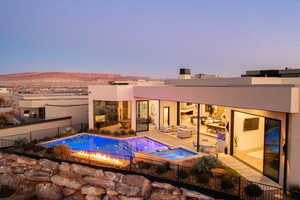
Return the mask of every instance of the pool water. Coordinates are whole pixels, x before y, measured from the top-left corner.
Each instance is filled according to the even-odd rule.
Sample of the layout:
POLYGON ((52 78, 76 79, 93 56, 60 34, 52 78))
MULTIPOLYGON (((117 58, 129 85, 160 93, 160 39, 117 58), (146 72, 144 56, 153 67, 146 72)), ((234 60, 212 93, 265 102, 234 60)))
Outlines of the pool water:
POLYGON ((42 145, 50 147, 60 145, 66 145, 74 151, 98 152, 104 153, 109 155, 113 157, 125 160, 128 160, 134 157, 134 153, 137 152, 148 151, 165 148, 165 150, 168 146, 157 141, 151 139, 147 137, 136 137, 123 140, 119 139, 91 135, 89 134, 81 134, 76 136, 57 140, 44 143, 42 145))
POLYGON ((197 153, 193 152, 183 148, 179 147, 179 148, 170 149, 166 150, 151 152, 150 154, 166 158, 172 159, 176 159, 185 158, 190 156, 197 155, 197 153))

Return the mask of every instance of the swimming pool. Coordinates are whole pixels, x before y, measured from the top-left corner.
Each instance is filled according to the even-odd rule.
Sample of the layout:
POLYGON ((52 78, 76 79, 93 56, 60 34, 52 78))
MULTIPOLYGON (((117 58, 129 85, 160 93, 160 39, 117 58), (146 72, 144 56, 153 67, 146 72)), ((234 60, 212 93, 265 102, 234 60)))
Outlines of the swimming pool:
POLYGON ((166 150, 151 152, 150 153, 150 154, 155 155, 161 157, 172 159, 178 159, 185 158, 190 156, 197 155, 197 153, 190 151, 184 148, 178 147, 179 148, 175 148, 166 150))
POLYGON ((74 151, 97 152, 105 153, 113 157, 125 160, 128 160, 134 157, 134 153, 137 152, 148 151, 160 149, 164 149, 168 148, 168 146, 159 142, 154 140, 147 137, 137 137, 125 139, 120 139, 107 137, 103 137, 89 134, 82 134, 74 136, 60 139, 52 141, 41 144, 48 147, 62 145, 66 145, 74 151))

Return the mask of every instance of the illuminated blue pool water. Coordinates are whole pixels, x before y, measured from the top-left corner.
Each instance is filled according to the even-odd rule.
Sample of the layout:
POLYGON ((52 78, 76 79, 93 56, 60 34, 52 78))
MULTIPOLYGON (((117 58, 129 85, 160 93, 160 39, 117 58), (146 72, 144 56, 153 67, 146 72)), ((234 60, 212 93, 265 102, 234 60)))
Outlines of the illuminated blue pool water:
POLYGON ((197 153, 193 152, 183 148, 179 147, 180 148, 177 148, 165 150, 160 151, 152 152, 150 154, 166 158, 175 159, 185 158, 190 156, 197 155, 197 153))
POLYGON ((66 145, 74 151, 98 152, 104 153, 116 158, 125 159, 123 160, 128 160, 133 157, 135 152, 149 151, 159 149, 168 148, 168 146, 157 141, 151 139, 147 137, 136 137, 123 140, 119 139, 91 135, 89 134, 82 134, 76 136, 57 140, 44 143, 42 145, 50 147, 51 146, 66 145))

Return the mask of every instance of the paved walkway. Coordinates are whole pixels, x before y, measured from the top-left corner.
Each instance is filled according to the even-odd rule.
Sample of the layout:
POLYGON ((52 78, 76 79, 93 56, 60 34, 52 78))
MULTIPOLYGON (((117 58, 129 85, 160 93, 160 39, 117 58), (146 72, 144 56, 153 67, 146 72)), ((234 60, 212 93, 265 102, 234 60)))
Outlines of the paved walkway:
MULTIPOLYGON (((251 181, 268 185, 270 185, 278 187, 282 187, 277 183, 273 181, 257 171, 245 164, 233 157, 229 155, 221 154, 219 154, 218 157, 224 164, 238 172, 240 174, 248 180, 251 181)), ((193 137, 185 139, 180 139, 171 135, 164 133, 160 132, 157 130, 152 130, 154 131, 144 132, 140 132, 139 131, 138 136, 146 136, 170 145, 173 146, 181 146, 187 149, 194 151, 196 151, 195 147, 193 145, 193 141, 195 141, 195 137, 193 137)), ((203 153, 199 153, 201 154, 206 155, 208 154, 203 153)), ((201 137, 203 138, 203 134, 201 137)))

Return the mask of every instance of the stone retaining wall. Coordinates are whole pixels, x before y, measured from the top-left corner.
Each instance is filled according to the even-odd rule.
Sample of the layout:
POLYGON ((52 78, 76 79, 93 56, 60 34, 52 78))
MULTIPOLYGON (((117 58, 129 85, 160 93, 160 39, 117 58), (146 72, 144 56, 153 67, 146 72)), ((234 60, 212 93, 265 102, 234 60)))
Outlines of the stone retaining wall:
POLYGON ((156 200, 212 200, 214 199, 199 193, 182 188, 179 188, 169 184, 156 182, 152 182, 143 176, 127 174, 127 175, 92 168, 75 164, 61 163, 61 164, 45 159, 37 160, 12 154, 0 153, 0 185, 9 185, 17 190, 14 199, 23 199, 19 196, 26 197, 36 195, 39 199, 46 200, 123 200, 141 200, 145 199, 156 200))

